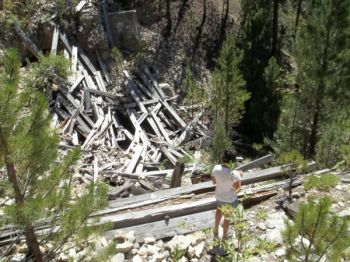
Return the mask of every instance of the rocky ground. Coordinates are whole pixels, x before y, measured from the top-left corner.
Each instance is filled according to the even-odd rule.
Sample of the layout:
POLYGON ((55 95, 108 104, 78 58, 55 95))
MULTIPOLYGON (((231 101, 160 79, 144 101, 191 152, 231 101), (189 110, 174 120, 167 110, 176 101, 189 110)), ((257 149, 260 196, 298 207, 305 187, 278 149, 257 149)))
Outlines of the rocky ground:
MULTIPOLYGON (((170 239, 158 240, 151 236, 145 237, 143 243, 137 243, 136 240, 135 232, 131 231, 127 232, 119 231, 114 235, 114 240, 108 241, 103 237, 93 238, 85 244, 65 251, 60 254, 58 261, 93 261, 92 256, 100 255, 102 250, 107 247, 113 247, 109 249, 112 255, 107 261, 120 262, 127 261, 131 262, 154 261, 160 262, 165 261, 205 261, 216 261, 207 253, 214 245, 212 230, 210 228, 187 235, 177 235, 170 239), (95 250, 90 249, 94 246, 95 250)), ((243 234, 246 236, 245 247, 245 261, 253 262, 264 261, 287 261, 285 257, 286 251, 281 232, 285 227, 285 221, 290 219, 277 203, 279 199, 283 198, 286 192, 281 189, 277 195, 270 199, 243 211, 243 218, 242 222, 244 226, 243 234)), ((328 192, 315 190, 305 191, 302 185, 293 190, 293 199, 296 204, 302 201, 306 201, 310 196, 322 197, 327 195, 333 198, 332 211, 341 216, 350 216, 350 183, 344 183, 340 181, 337 186, 328 192)), ((11 255, 6 258, 9 260, 0 260, 13 262, 22 261, 27 250, 26 243, 23 241, 18 244, 11 247, 11 255)), ((230 242, 235 248, 239 244, 233 228, 231 234, 230 242)), ((5 202, 5 205, 11 204, 12 199, 0 199, 1 203, 5 202)), ((48 245, 40 247, 44 250, 49 250, 53 246, 48 245)), ((219 238, 222 233, 221 227, 219 233, 219 238)), ((183 226, 192 226, 190 225, 180 225, 183 226)))

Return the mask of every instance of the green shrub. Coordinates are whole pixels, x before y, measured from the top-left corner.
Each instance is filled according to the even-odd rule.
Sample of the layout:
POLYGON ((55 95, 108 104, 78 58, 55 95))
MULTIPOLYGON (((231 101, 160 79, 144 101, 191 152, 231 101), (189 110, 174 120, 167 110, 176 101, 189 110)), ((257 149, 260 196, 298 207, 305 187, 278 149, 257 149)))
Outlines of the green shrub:
POLYGON ((350 234, 348 230, 349 219, 335 215, 330 212, 330 208, 332 203, 331 198, 326 197, 316 200, 311 198, 307 203, 301 203, 295 217, 294 223, 286 221, 286 230, 282 232, 283 238, 286 244, 286 254, 289 261, 302 261, 306 262, 317 261, 336 261, 341 261, 342 256, 344 256, 344 251, 350 246, 350 234))
POLYGON ((327 174, 319 175, 311 175, 307 177, 305 182, 304 183, 304 189, 306 190, 315 189, 323 191, 328 191, 336 186, 339 180, 339 178, 335 175, 328 173, 327 174))

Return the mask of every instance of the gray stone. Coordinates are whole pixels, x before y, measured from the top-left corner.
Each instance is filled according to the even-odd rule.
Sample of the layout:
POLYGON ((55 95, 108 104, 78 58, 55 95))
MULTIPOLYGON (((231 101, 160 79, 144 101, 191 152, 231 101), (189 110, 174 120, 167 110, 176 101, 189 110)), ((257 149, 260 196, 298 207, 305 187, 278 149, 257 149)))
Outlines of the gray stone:
POLYGON ((114 240, 121 241, 125 241, 126 237, 126 233, 123 231, 117 231, 114 236, 114 240))
POLYGON ((184 256, 182 257, 177 261, 180 262, 188 262, 188 259, 184 256))
POLYGON ((130 231, 125 235, 125 239, 129 242, 134 243, 136 239, 135 233, 134 231, 130 231))
POLYGON ((347 209, 346 209, 338 213, 338 216, 343 217, 350 217, 350 208, 349 208, 347 209))
POLYGON ((166 259, 170 256, 170 252, 167 250, 166 250, 161 254, 163 254, 165 259, 166 259))
POLYGON ((165 258, 163 253, 159 254, 155 254, 154 257, 155 262, 162 262, 164 258, 165 258))
POLYGON ((195 232, 191 234, 187 235, 187 237, 191 240, 191 244, 192 246, 196 245, 201 242, 205 240, 206 240, 207 237, 204 232, 200 231, 196 231, 198 232, 195 232))
POLYGON ((147 246, 145 245, 144 245, 138 250, 138 254, 141 256, 147 256, 148 252, 147 246))
POLYGON ((277 249, 274 253, 277 257, 280 257, 285 256, 286 252, 285 248, 281 248, 277 249))
POLYGON ((157 247, 162 248, 164 247, 164 242, 162 240, 158 240, 156 244, 157 247))
POLYGON ((191 258, 195 257, 200 258, 203 252, 205 246, 205 242, 203 240, 202 242, 193 247, 191 246, 189 246, 188 250, 188 254, 190 258, 191 258))
POLYGON ((149 244, 155 244, 156 243, 156 239, 153 237, 145 237, 144 239, 144 243, 149 244))
POLYGON ((94 240, 95 245, 96 249, 97 252, 103 249, 108 246, 108 244, 107 240, 103 237, 98 237, 98 238, 94 240))
POLYGON ((110 261, 113 262, 124 262, 125 260, 125 255, 122 253, 118 253, 112 257, 110 261))
POLYGON ((344 207, 345 206, 344 202, 340 201, 338 203, 339 208, 340 207, 344 207))
POLYGON ((133 248, 133 243, 125 242, 124 243, 118 244, 116 246, 116 251, 122 253, 126 253, 130 252, 133 248))
POLYGON ((192 241, 192 239, 183 235, 177 235, 173 237, 172 240, 167 243, 167 246, 173 251, 177 248, 181 250, 186 250, 190 245, 192 241))
POLYGON ((261 222, 260 223, 259 222, 257 226, 260 230, 265 231, 266 231, 267 228, 266 227, 265 223, 261 222))
POLYGON ((24 261, 26 255, 24 254, 15 254, 14 256, 10 258, 10 262, 20 262, 24 261))
POLYGON ((135 255, 132 260, 132 262, 144 262, 145 260, 139 255, 135 255))
POLYGON ((268 232, 267 232, 266 236, 266 240, 272 242, 274 242, 281 245, 282 243, 283 245, 283 239, 281 233, 279 229, 276 228, 272 230, 268 232))
POLYGON ((276 213, 269 214, 266 220, 266 227, 270 229, 272 229, 276 228, 279 230, 284 230, 285 228, 284 219, 287 219, 287 216, 283 213, 285 212, 274 212, 276 213))
POLYGON ((147 255, 152 255, 157 254, 160 250, 160 248, 156 246, 152 245, 148 245, 146 246, 147 248, 147 255))
POLYGON ((27 244, 24 243, 20 245, 17 247, 17 252, 20 253, 24 254, 28 252, 28 249, 27 244))

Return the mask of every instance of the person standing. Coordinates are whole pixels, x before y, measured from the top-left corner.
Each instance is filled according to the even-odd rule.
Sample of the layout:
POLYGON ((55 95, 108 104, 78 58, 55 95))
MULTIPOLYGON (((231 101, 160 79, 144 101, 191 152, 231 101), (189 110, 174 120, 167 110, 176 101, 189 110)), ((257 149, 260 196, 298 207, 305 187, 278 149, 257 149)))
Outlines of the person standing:
POLYGON ((216 185, 215 192, 215 196, 217 203, 215 218, 214 233, 214 237, 218 237, 218 230, 220 222, 224 215, 223 234, 223 240, 227 240, 230 224, 230 220, 227 218, 225 218, 225 214, 222 213, 221 208, 222 206, 229 205, 235 208, 238 206, 238 199, 237 194, 240 190, 241 186, 241 181, 242 171, 232 170, 227 166, 230 161, 230 152, 227 150, 225 150, 222 155, 221 160, 221 164, 214 167, 212 171, 212 180, 214 185, 216 185))

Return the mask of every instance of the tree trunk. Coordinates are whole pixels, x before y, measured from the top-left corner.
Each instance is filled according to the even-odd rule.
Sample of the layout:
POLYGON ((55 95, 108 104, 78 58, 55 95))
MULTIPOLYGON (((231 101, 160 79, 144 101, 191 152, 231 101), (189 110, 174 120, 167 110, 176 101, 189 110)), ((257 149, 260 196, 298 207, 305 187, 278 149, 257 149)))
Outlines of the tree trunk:
MULTIPOLYGON (((25 225, 25 233, 26 241, 28 248, 28 255, 34 257, 36 262, 43 262, 43 260, 42 255, 40 251, 39 244, 36 237, 33 226, 30 223, 25 225)), ((21 192, 18 182, 14 165, 11 160, 5 159, 6 168, 8 175, 9 180, 11 183, 13 187, 15 195, 15 203, 20 206, 24 204, 24 198, 22 193, 21 192)))
POLYGON ((163 34, 167 37, 170 37, 172 28, 172 24, 170 4, 170 0, 166 0, 166 12, 167 24, 165 30, 165 34, 163 34))
POLYGON ((278 14, 279 4, 279 0, 274 0, 273 3, 273 25, 272 32, 273 30, 272 39, 272 46, 271 55, 275 57, 276 57, 278 41, 278 14))
MULTIPOLYGON (((24 195, 21 191, 17 178, 15 167, 13 161, 9 157, 8 147, 4 136, 0 126, 0 144, 2 147, 2 152, 4 156, 4 160, 9 181, 12 185, 14 192, 15 199, 15 203, 20 207, 24 204, 24 195)), ((34 258, 36 262, 43 262, 43 258, 39 248, 39 244, 36 237, 33 226, 29 223, 25 225, 25 233, 26 241, 28 248, 28 255, 34 258)))
POLYGON ((182 176, 183 176, 185 165, 184 163, 177 162, 174 168, 174 169, 171 180, 170 184, 170 188, 181 187, 182 176))
POLYGON ((301 12, 302 0, 299 0, 298 3, 297 11, 296 16, 295 24, 294 33, 294 39, 296 36, 299 23, 300 16, 301 12))
POLYGON ((309 159, 313 158, 315 154, 315 150, 317 142, 317 137, 319 124, 320 110, 320 99, 318 99, 316 106, 316 108, 313 115, 313 119, 311 128, 311 132, 309 140, 308 157, 309 159))

